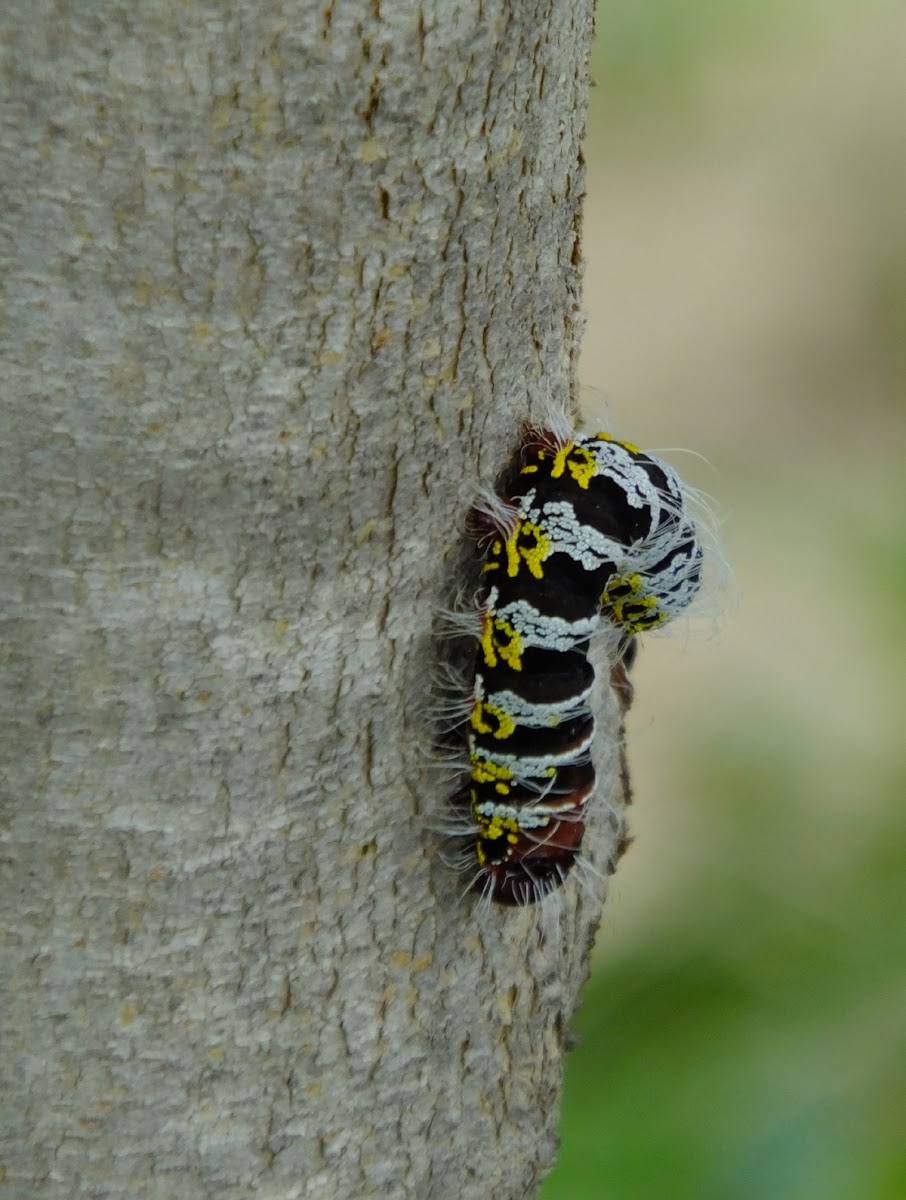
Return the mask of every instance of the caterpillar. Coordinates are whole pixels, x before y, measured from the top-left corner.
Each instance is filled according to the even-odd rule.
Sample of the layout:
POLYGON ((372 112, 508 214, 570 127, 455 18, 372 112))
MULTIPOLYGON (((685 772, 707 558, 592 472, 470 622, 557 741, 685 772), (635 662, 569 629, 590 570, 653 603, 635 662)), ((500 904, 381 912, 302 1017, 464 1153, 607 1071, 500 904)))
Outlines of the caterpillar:
POLYGON ((602 628, 612 633, 618 662, 640 633, 662 626, 688 605, 700 587, 704 554, 680 480, 669 464, 609 434, 577 435, 564 430, 529 431, 495 492, 474 509, 483 569, 475 625, 474 671, 467 728, 469 780, 454 802, 465 815, 470 837, 470 887, 489 899, 509 906, 536 903, 562 885, 581 852, 587 805, 597 784, 590 749, 596 727, 590 699, 596 676, 588 655, 590 641, 602 628))

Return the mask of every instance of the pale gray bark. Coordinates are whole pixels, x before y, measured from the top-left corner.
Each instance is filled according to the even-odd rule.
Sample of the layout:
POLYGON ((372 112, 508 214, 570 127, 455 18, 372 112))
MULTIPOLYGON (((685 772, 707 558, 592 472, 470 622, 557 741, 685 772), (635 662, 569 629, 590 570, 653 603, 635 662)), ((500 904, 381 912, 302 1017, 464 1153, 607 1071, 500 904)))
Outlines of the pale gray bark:
MULTIPOLYGON (((325 0, 321 3, 9 0, 3 5, 3 475, 5 578, 2 1085, 4 1197, 526 1198, 552 1160, 565 1031, 583 976, 601 899, 570 887, 543 910, 476 913, 427 828, 451 785, 426 762, 434 606, 453 589, 470 489, 492 478, 512 450, 521 420, 574 390, 581 266, 578 243, 591 0, 325 0)), ((588 852, 599 868, 613 852, 619 711, 605 687, 601 792, 588 852)))

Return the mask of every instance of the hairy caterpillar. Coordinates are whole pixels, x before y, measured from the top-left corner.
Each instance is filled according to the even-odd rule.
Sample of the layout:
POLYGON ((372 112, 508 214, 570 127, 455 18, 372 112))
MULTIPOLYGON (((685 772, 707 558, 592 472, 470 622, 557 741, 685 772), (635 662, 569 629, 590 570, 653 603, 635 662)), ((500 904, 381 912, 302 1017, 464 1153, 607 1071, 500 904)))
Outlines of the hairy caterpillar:
POLYGON ((595 674, 588 657, 589 640, 603 628, 613 633, 616 659, 638 634, 663 625, 689 604, 701 584, 703 552, 679 478, 665 462, 607 434, 575 435, 559 430, 529 432, 495 495, 487 496, 476 513, 483 553, 483 580, 478 599, 474 677, 468 723, 469 781, 455 803, 468 813, 472 887, 491 900, 518 906, 538 901, 561 885, 578 857, 585 827, 584 815, 596 781, 590 751, 596 723, 589 703, 595 674))

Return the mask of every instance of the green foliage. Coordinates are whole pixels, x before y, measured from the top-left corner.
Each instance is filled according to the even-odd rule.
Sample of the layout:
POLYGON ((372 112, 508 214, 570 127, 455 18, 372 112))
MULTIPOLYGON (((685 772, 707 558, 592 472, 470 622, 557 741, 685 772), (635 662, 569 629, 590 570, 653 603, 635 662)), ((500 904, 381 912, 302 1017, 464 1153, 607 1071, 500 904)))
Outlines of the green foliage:
POLYGON ((768 45, 801 30, 807 34, 835 14, 852 8, 859 0, 741 0, 732 3, 727 0, 607 0, 597 6, 597 36, 592 59, 593 75, 608 94, 609 102, 639 104, 645 97, 675 100, 678 89, 691 84, 723 55, 751 55, 759 46, 768 45))

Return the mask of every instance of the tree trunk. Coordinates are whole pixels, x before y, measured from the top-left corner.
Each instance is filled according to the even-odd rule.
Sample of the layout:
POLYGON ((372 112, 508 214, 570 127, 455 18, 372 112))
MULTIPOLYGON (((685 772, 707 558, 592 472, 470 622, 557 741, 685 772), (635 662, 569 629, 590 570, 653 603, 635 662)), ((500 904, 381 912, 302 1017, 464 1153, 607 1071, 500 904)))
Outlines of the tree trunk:
MULTIPOLYGON (((534 910, 484 910, 468 899, 430 831, 453 785, 428 762, 434 609, 460 587, 464 521, 475 485, 490 482, 513 450, 521 423, 574 393, 581 267, 578 234, 592 0, 325 0, 179 4, 7 0, 2 9, 5 127, 0 152, 4 196, 4 523, 11 559, 5 574, 3 965, 4 1196, 524 1199, 553 1160, 563 1048, 605 887, 576 885, 534 910)), ((597 812, 587 842, 591 864, 607 864, 617 837, 619 704, 603 686, 597 812)))

